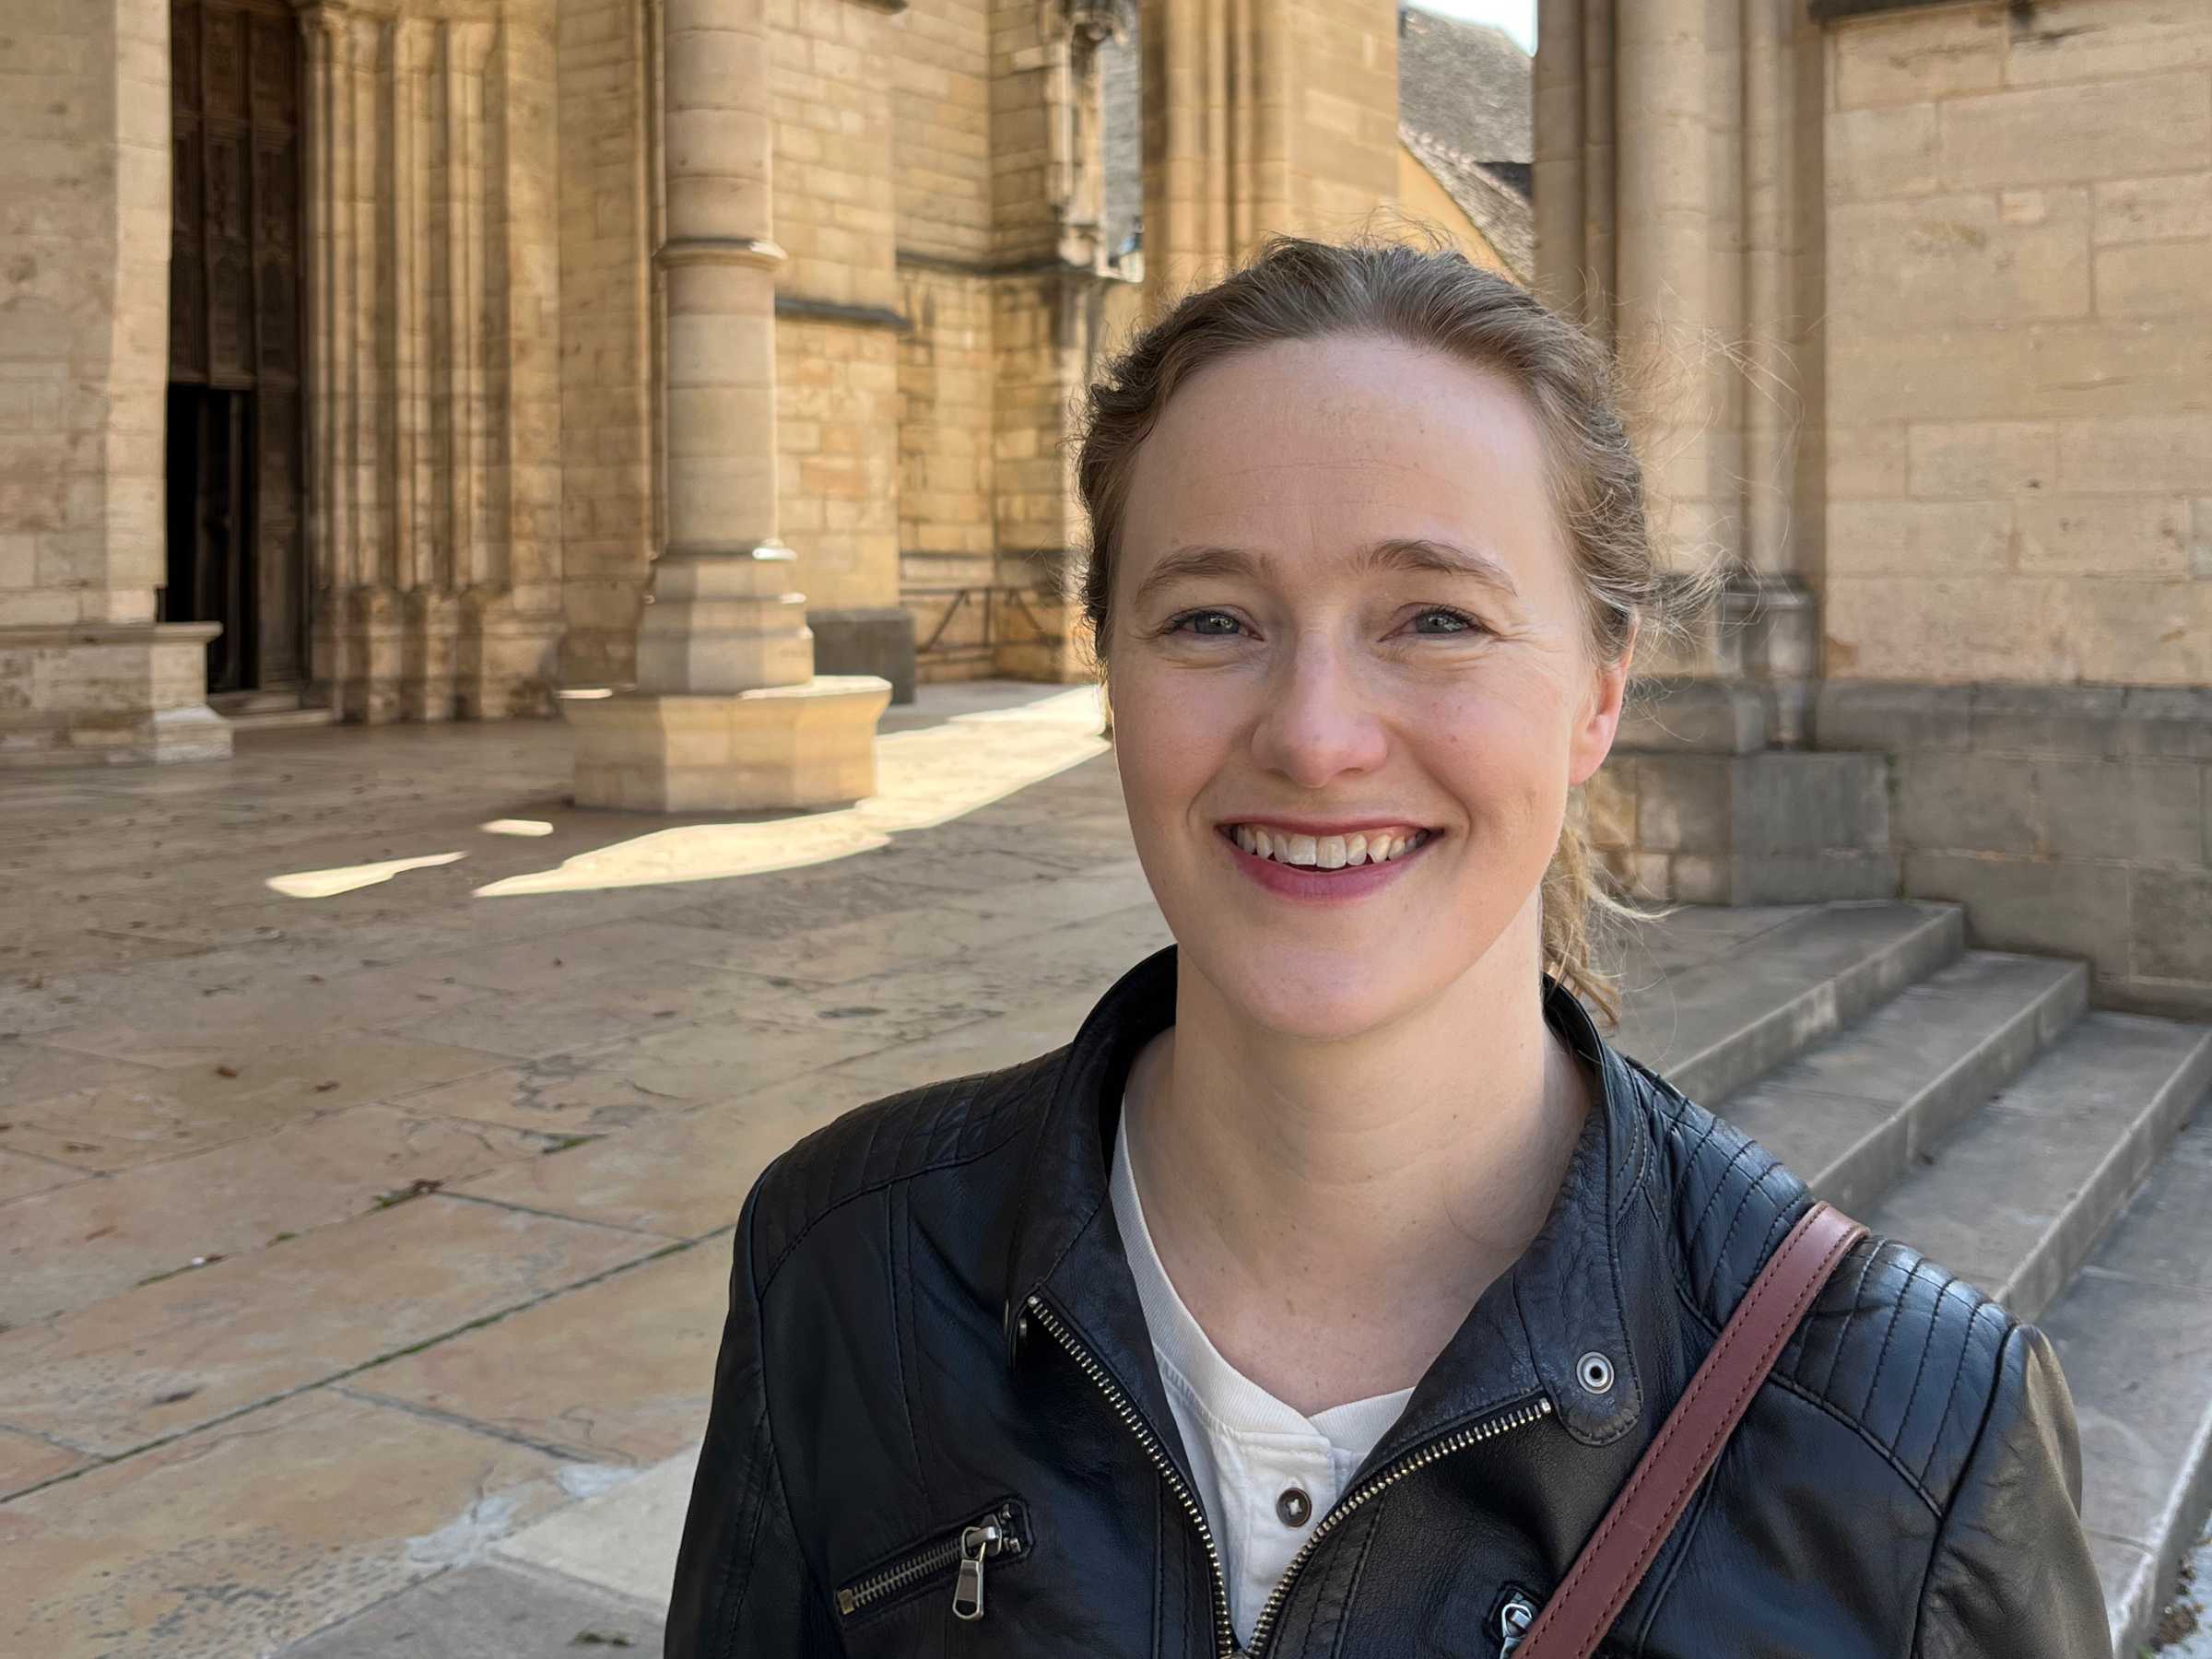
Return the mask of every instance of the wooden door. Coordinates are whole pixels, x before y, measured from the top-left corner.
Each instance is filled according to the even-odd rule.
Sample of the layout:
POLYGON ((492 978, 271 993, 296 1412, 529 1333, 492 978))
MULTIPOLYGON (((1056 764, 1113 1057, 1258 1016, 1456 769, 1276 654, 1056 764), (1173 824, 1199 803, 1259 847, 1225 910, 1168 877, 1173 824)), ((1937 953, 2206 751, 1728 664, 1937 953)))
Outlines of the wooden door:
POLYGON ((171 580, 163 603, 167 618, 222 621, 226 634, 210 647, 210 688, 270 690, 305 686, 308 629, 303 452, 300 67, 298 25, 287 0, 174 0, 172 6, 173 216, 171 276, 170 504, 171 580), (233 526, 228 542, 208 528, 226 521, 233 526), (200 569, 221 558, 236 568, 200 569))

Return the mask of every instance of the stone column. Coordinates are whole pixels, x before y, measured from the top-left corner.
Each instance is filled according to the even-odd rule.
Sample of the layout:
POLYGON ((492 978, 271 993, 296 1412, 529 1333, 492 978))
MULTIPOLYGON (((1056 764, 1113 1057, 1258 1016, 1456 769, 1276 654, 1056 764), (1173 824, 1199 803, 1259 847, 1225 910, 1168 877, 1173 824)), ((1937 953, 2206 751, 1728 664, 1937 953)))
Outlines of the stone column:
POLYGON ((1145 148, 1145 265, 1147 309, 1156 313, 1191 287, 1223 274, 1270 231, 1338 237, 1360 228, 1377 206, 1394 200, 1397 165, 1396 6, 1388 0, 1144 0, 1142 17, 1145 148))
POLYGON ((231 728, 205 704, 205 648, 218 624, 158 622, 158 591, 165 582, 165 391, 169 358, 171 187, 171 38, 169 0, 75 0, 64 6, 0 0, 0 33, 10 40, 9 73, 0 76, 0 153, 6 154, 8 214, 0 225, 0 355, 10 366, 0 384, 0 767, 91 760, 157 761, 228 757, 231 728))
POLYGON ((818 677, 793 552, 777 540, 774 273, 784 255, 772 238, 766 0, 666 0, 664 15, 664 241, 655 257, 666 286, 665 534, 637 642, 637 689, 607 697, 563 700, 577 734, 577 803, 663 811, 735 810, 824 805, 857 799, 874 791, 874 723, 889 700, 890 683, 872 676, 818 677))

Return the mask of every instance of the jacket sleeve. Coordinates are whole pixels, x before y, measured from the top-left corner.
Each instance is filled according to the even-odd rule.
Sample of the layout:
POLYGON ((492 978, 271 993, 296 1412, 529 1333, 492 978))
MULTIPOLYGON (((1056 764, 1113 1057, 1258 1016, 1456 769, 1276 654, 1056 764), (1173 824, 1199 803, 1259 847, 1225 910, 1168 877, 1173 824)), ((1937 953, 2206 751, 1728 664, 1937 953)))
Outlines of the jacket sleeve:
POLYGON ((677 1557, 664 1651, 667 1659, 812 1659, 842 1652, 801 1549, 771 1440, 764 1380, 761 1318, 751 1258, 754 1211, 761 1183, 747 1198, 735 1236, 730 1303, 722 1340, 706 1432, 677 1557))
POLYGON ((2031 1325, 2015 1326, 2001 1350, 1993 1396, 1976 1443, 1941 1525, 1920 1605, 1913 1659, 2112 1659, 2105 1602, 2079 1517, 2081 1466, 2073 1403, 2047 1336, 2031 1325))

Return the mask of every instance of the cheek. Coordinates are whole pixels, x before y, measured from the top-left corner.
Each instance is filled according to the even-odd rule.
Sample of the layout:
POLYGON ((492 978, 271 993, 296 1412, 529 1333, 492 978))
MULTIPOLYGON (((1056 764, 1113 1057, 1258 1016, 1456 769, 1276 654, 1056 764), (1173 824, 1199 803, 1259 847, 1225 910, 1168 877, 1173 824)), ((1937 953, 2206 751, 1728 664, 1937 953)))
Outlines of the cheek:
POLYGON ((1128 812, 1133 823, 1177 815, 1218 770, 1222 736, 1219 710, 1203 699, 1179 693, 1163 677, 1136 670, 1114 677, 1112 688, 1115 752, 1128 812))

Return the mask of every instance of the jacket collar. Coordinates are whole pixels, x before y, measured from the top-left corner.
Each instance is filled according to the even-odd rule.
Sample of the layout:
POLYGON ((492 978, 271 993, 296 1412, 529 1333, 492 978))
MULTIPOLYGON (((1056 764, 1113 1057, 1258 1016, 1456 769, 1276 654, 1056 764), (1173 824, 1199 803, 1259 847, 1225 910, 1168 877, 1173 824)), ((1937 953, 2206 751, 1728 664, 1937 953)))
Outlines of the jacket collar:
MULTIPOLYGON (((1377 1467, 1415 1445, 1542 1393, 1567 1430, 1583 1444, 1606 1444, 1631 1431, 1642 1418, 1645 1365, 1632 1342, 1629 1309, 1666 1305, 1665 1273, 1650 1239, 1623 1240, 1638 1220, 1628 1202, 1651 1161, 1651 1134, 1638 1079, 1572 994, 1546 974, 1542 1000, 1546 1020, 1589 1065, 1601 1084, 1549 1218, 1519 1262, 1484 1292, 1369 1463, 1377 1467), (1585 1385, 1583 1360, 1602 1355, 1612 1374, 1603 1390, 1585 1385)), ((1174 1019, 1178 950, 1170 945, 1125 973, 1097 1004, 1072 1041, 1036 1133, 1013 1226, 1005 1310, 1009 1358, 1018 1358, 1026 1300, 1039 1294, 1069 1324, 1170 1445, 1177 1444, 1143 1314, 1109 1200, 1109 1157, 1129 1067, 1142 1046, 1174 1019)))

